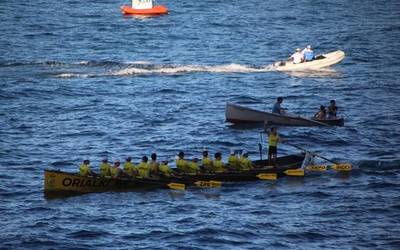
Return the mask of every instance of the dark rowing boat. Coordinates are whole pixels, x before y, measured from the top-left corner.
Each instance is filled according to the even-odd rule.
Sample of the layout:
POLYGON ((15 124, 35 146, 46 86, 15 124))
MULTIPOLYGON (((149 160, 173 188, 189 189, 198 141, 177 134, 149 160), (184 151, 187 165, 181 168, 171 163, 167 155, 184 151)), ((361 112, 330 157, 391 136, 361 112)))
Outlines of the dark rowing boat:
POLYGON ((215 181, 230 182, 251 181, 258 180, 257 175, 261 173, 276 173, 278 177, 282 176, 286 170, 300 168, 305 156, 302 154, 298 155, 291 155, 277 158, 277 168, 267 167, 267 160, 261 160, 253 161, 254 169, 249 171, 234 171, 215 173, 202 173, 194 175, 181 174, 172 177, 138 178, 109 178, 96 176, 82 176, 76 173, 70 173, 57 170, 44 170, 44 191, 47 197, 58 195, 70 195, 96 192, 117 191, 126 191, 138 189, 168 188, 171 183, 179 183, 187 185, 192 185, 199 181, 215 181))

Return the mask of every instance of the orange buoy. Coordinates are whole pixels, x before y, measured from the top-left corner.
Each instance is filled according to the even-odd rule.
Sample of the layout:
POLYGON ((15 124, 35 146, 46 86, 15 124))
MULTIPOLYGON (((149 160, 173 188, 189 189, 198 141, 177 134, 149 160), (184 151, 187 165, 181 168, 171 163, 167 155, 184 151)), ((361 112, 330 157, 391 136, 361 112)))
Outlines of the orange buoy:
POLYGON ((123 14, 128 15, 159 15, 168 14, 168 8, 162 5, 153 6, 152 8, 146 9, 136 9, 130 6, 125 5, 120 7, 123 14))

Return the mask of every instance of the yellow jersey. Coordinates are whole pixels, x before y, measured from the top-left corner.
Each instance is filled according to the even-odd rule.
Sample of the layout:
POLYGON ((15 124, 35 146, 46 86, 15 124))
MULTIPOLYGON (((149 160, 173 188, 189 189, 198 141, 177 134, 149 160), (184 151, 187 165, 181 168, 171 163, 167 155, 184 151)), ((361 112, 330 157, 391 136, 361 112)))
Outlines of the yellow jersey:
POLYGON ((189 165, 188 163, 187 172, 191 173, 195 173, 199 171, 199 167, 197 163, 198 162, 191 162, 189 165))
POLYGON ((213 171, 218 172, 223 172, 224 170, 224 164, 222 160, 214 160, 213 163, 213 171))
POLYGON ((181 171, 186 172, 188 167, 188 164, 186 160, 182 159, 178 159, 177 161, 176 159, 176 167, 181 171))
POLYGON ((239 158, 240 168, 242 170, 250 170, 252 165, 251 161, 246 157, 241 156, 240 160, 239 158))
POLYGON ((279 141, 279 139, 280 139, 278 134, 275 135, 271 133, 268 137, 269 145, 270 146, 276 147, 279 141))
POLYGON ((145 178, 149 177, 149 171, 150 167, 148 163, 145 162, 141 162, 137 167, 139 175, 140 176, 145 178))
POLYGON ((233 168, 238 169, 239 165, 239 160, 237 156, 235 155, 230 155, 228 158, 228 164, 233 167, 233 168))
POLYGON ((167 165, 165 164, 161 164, 159 167, 160 172, 166 176, 170 176, 172 172, 171 168, 167 165))
POLYGON ((120 175, 121 169, 117 167, 112 167, 110 170, 112 178, 113 177, 119 177, 120 175))
POLYGON ((126 173, 130 176, 134 176, 134 175, 136 171, 134 164, 131 162, 125 162, 123 168, 126 173))
POLYGON ((82 164, 81 164, 79 168, 80 174, 82 176, 88 176, 90 172, 90 165, 82 164))
POLYGON ((110 170, 111 168, 110 164, 106 163, 101 163, 100 166, 100 172, 101 176, 110 176, 111 174, 110 170))

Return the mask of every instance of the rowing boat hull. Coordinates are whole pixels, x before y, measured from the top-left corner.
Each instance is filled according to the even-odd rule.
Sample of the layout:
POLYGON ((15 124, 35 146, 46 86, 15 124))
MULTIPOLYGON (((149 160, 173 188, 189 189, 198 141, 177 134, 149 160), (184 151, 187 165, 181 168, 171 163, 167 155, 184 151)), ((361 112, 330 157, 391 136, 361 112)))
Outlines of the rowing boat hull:
POLYGON ((237 124, 244 124, 248 123, 259 124, 261 125, 266 124, 280 126, 299 126, 303 127, 320 126, 344 126, 344 119, 342 118, 326 120, 315 120, 306 118, 299 116, 293 116, 276 114, 268 112, 256 110, 251 108, 245 107, 227 102, 225 115, 226 117, 226 121, 237 124))
POLYGON ((122 191, 136 189, 153 188, 157 188, 162 187, 164 183, 150 181, 146 181, 138 179, 118 179, 99 177, 87 176, 87 177, 74 173, 70 173, 59 171, 45 170, 44 175, 44 192, 47 194, 77 194, 97 192, 116 191, 122 191))
POLYGON ((293 64, 292 62, 284 62, 282 66, 282 62, 278 62, 274 64, 274 69, 278 71, 303 71, 316 70, 327 67, 331 66, 340 62, 345 58, 345 53, 342 51, 338 50, 338 51, 331 52, 323 55, 325 58, 297 64, 293 64))
POLYGON ((286 169, 295 169, 300 167, 304 159, 304 155, 290 155, 277 158, 277 169, 265 168, 267 161, 255 161, 252 163, 260 169, 240 172, 224 172, 212 174, 184 175, 169 178, 163 177, 164 178, 144 179, 130 178, 118 179, 89 176, 85 177, 75 173, 70 173, 59 171, 49 170, 45 170, 44 175, 44 191, 47 197, 54 197, 66 195, 71 195, 98 192, 117 191, 125 191, 141 189, 166 188, 171 183, 181 183, 187 185, 192 185, 198 181, 211 181, 209 180, 229 182, 246 181, 258 180, 256 175, 260 173, 277 173, 280 177, 286 169))

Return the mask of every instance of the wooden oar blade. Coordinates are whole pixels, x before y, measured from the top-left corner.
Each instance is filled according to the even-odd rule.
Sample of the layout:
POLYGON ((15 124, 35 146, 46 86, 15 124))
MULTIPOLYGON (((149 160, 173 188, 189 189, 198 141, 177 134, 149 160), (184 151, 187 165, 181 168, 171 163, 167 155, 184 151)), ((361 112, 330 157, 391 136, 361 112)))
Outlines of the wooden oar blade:
POLYGON ((325 165, 312 165, 304 167, 307 169, 305 170, 314 171, 327 171, 327 166, 325 165))
POLYGON ((257 179, 258 178, 261 180, 277 180, 277 174, 275 173, 261 173, 257 175, 257 179))
POLYGON ((212 180, 208 181, 198 181, 194 182, 195 185, 199 187, 206 187, 213 188, 217 188, 221 187, 222 183, 221 181, 217 181, 212 180))
POLYGON ((298 169, 289 169, 283 172, 287 175, 290 176, 304 176, 304 169, 300 169, 302 168, 298 169))
POLYGON ((340 164, 336 164, 332 165, 332 169, 336 170, 337 171, 351 171, 352 167, 353 166, 349 163, 338 163, 340 164))
POLYGON ((185 184, 179 183, 168 183, 167 185, 170 189, 179 190, 185 190, 185 184))

